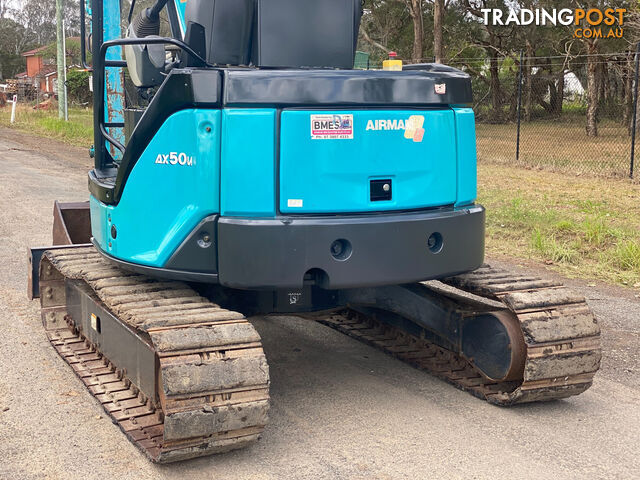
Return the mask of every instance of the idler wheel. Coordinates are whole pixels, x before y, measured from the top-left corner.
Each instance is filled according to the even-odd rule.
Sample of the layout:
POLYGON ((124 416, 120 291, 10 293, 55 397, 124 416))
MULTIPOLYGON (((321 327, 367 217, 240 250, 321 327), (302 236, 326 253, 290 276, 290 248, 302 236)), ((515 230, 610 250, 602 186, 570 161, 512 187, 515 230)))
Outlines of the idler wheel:
POLYGON ((513 313, 506 311, 499 311, 479 315, 465 319, 462 330, 461 341, 462 354, 487 378, 494 381, 511 381, 522 380, 523 376, 526 357, 526 345, 520 324, 518 320, 513 313))

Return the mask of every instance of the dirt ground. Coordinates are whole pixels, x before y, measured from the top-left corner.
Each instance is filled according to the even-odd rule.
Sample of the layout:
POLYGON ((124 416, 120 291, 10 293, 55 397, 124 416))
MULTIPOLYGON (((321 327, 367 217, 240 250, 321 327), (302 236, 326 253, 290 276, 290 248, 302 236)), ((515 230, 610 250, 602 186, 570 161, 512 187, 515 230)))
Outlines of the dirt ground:
MULTIPOLYGON (((272 401, 271 420, 259 444, 243 451, 166 466, 153 466, 124 436, 49 345, 40 326, 37 301, 29 302, 26 296, 26 247, 50 243, 53 199, 72 201, 87 199, 86 171, 90 163, 85 151, 0 128, 0 479, 84 479, 219 478, 242 479, 322 478, 333 479, 514 478, 637 479, 640 468, 638 437, 640 426, 640 302, 633 292, 590 282, 569 282, 586 296, 601 321, 605 354, 602 368, 592 388, 583 395, 563 401, 505 409, 488 404, 358 342, 318 324, 294 318, 252 318, 262 337, 270 364, 272 401)), ((514 260, 495 259, 513 265, 514 260)))

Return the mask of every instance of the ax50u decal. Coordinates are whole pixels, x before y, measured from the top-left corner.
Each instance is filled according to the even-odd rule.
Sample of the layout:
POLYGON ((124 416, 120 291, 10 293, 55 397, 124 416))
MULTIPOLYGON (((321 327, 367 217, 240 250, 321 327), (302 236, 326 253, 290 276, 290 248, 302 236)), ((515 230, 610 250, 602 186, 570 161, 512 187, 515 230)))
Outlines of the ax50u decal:
POLYGON ((190 166, 194 166, 196 162, 195 158, 186 154, 186 153, 171 152, 168 154, 158 154, 158 155, 155 161, 156 164, 171 165, 190 166))

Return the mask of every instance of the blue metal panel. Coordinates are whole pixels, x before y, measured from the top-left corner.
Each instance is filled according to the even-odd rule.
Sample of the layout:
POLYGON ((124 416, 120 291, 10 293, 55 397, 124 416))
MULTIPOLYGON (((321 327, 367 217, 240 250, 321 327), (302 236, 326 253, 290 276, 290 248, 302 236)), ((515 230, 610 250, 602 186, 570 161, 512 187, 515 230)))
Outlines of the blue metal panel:
POLYGON ((455 128, 454 115, 452 109, 429 110, 297 111, 283 111, 281 121, 280 178, 280 208, 282 212, 291 213, 357 212, 412 209, 454 204, 456 200, 457 181, 455 128), (392 179, 392 199, 388 201, 370 201, 370 181, 374 179, 392 179), (314 121, 340 115, 343 129, 336 134, 335 125, 323 125, 330 130, 315 130, 317 138, 313 138, 314 121))
MULTIPOLYGON (((120 123, 124 122, 124 95, 123 68, 109 67, 106 70, 106 76, 105 109, 107 122, 120 123)), ((118 39, 122 37, 121 26, 121 17, 120 0, 103 0, 103 15, 104 21, 103 30, 103 42, 118 39)), ((111 47, 106 54, 106 60, 122 60, 122 47, 111 47)), ((111 135, 123 145, 125 142, 124 129, 120 128, 109 128, 108 130, 111 135)), ((120 151, 110 145, 110 153, 115 159, 119 159, 122 155, 120 151)))
POLYGON ((273 217, 275 213, 275 129, 276 111, 272 109, 225 109, 223 113, 223 133, 221 163, 221 214, 225 216, 242 216, 273 217))
POLYGON ((456 133, 458 164, 457 206, 462 206, 474 203, 477 197, 477 162, 476 143, 475 120, 474 113, 471 108, 454 108, 456 127, 456 133))
POLYGON ((219 187, 221 114, 219 110, 192 110, 181 111, 173 115, 164 123, 148 146, 131 173, 118 206, 109 206, 99 203, 95 198, 91 198, 92 233, 103 250, 120 259, 149 266, 162 267, 178 247, 203 218, 219 212, 219 187), (114 240, 110 234, 112 225, 116 226, 117 235, 114 240))
POLYGON ((174 2, 176 6, 176 10, 178 13, 178 17, 180 22, 183 38, 186 31, 185 12, 186 10, 187 0, 174 0, 174 2))

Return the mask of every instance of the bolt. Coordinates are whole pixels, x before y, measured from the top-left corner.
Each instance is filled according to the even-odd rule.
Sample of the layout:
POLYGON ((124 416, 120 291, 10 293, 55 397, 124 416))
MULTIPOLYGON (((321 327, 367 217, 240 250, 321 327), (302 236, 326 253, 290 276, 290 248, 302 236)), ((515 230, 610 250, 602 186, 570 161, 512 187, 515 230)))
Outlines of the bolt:
POLYGON ((389 184, 384 184, 383 187, 383 191, 385 192, 389 192, 391 187, 390 186, 389 184))
POLYGON ((333 243, 331 247, 332 253, 337 256, 341 254, 343 249, 341 242, 337 242, 337 241, 333 243))
POLYGON ((207 133, 210 133, 212 130, 210 126, 207 126, 205 129, 207 133))
POLYGON ((210 235, 206 232, 201 232, 200 237, 197 241, 197 243, 199 247, 204 249, 209 248, 212 244, 211 240, 212 240, 210 235))

